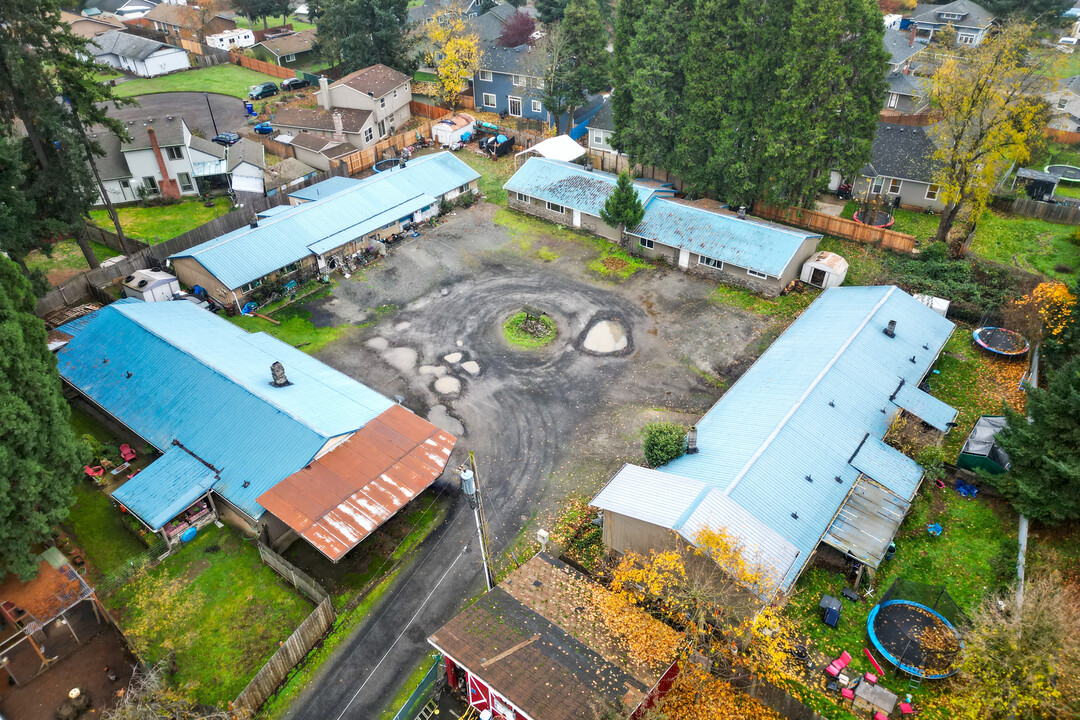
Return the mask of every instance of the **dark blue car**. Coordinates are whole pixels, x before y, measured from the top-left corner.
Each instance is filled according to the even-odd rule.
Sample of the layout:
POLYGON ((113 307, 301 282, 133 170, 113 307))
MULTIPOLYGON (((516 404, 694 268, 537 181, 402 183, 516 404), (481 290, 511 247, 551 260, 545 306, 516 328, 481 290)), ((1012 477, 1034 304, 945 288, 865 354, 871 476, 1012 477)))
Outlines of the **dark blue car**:
POLYGON ((255 125, 253 129, 256 134, 268 135, 274 132, 270 122, 264 122, 255 125))

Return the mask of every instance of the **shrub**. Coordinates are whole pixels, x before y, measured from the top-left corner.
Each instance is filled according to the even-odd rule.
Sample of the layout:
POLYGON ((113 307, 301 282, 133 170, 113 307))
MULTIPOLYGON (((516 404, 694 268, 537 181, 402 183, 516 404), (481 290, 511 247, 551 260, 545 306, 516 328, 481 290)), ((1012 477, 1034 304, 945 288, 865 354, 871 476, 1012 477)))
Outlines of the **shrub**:
POLYGON ((647 424, 643 430, 643 450, 646 461, 653 468, 659 467, 683 455, 686 448, 686 435, 689 428, 680 424, 669 422, 655 422, 647 424))
POLYGON ((438 215, 443 216, 447 214, 453 210, 454 206, 451 201, 445 200, 441 200, 439 206, 438 215))

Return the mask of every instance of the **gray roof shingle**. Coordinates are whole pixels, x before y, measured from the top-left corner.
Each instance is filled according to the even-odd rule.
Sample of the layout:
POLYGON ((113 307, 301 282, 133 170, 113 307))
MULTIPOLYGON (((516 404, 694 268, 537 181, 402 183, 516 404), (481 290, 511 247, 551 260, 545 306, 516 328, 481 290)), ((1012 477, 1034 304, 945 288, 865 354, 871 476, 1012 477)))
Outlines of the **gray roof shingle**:
POLYGON ((408 80, 408 76, 383 64, 376 64, 349 74, 334 83, 331 87, 347 86, 359 92, 370 95, 376 98, 381 97, 408 80))
POLYGON ((228 148, 227 152, 228 160, 227 166, 230 173, 236 166, 246 162, 260 168, 264 168, 265 158, 265 149, 262 144, 247 138, 242 138, 239 142, 228 148))
POLYGON ((911 30, 903 31, 887 28, 884 32, 884 46, 891 58, 890 62, 895 65, 899 65, 920 52, 925 48, 924 44, 917 42, 911 45, 911 30))
POLYGON ((938 167, 938 162, 933 158, 936 148, 925 127, 915 127, 886 123, 879 123, 872 148, 871 162, 862 169, 862 174, 869 177, 889 177, 924 182, 931 182, 938 167))
POLYGON ((940 5, 920 4, 916 6, 911 16, 912 21, 918 23, 944 24, 951 23, 957 26, 972 27, 987 27, 995 18, 994 14, 970 0, 956 0, 953 2, 940 5), (943 13, 953 13, 961 15, 961 18, 955 20, 943 19, 939 16, 943 13))
POLYGON ((259 44, 278 57, 312 51, 316 38, 316 31, 309 29, 278 37, 265 39, 259 44))
MULTIPOLYGON (((111 54, 137 60, 144 60, 163 48, 171 48, 172 46, 136 35, 129 34, 120 30, 113 30, 102 33, 88 43, 87 47, 95 57, 111 54)), ((176 52, 186 52, 179 48, 176 48, 176 52)))
POLYGON ((335 131, 333 112, 341 113, 344 132, 356 134, 360 132, 371 114, 369 110, 349 109, 340 109, 333 111, 319 109, 285 108, 276 113, 273 120, 273 126, 278 127, 301 128, 331 132, 335 131))

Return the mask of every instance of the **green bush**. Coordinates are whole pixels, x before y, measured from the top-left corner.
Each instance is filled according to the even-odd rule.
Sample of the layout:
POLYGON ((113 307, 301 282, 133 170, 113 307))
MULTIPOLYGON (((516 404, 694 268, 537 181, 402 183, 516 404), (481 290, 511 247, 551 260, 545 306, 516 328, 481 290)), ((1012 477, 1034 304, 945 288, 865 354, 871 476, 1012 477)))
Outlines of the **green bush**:
POLYGON ((655 422, 647 424, 643 430, 643 450, 646 461, 650 467, 657 468, 683 455, 686 449, 686 436, 688 429, 685 425, 669 422, 655 422))
POLYGON ((1019 547, 1017 539, 1005 538, 1000 541, 998 554, 989 558, 988 563, 993 576, 994 587, 989 588, 990 592, 996 592, 1006 589, 1017 579, 1017 566, 1019 547))

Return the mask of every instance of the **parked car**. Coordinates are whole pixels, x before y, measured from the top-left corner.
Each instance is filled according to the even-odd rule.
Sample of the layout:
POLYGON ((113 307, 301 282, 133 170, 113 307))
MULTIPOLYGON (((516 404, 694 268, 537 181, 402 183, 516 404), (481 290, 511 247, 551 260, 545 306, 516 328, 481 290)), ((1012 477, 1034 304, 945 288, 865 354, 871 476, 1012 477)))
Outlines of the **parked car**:
POLYGON ((223 132, 212 138, 212 142, 228 147, 237 143, 242 138, 236 132, 223 132))
POLYGON ((271 122, 264 122, 255 125, 253 129, 256 134, 268 135, 274 132, 271 122))
POLYGON ((311 85, 310 81, 302 78, 291 78, 283 80, 280 84, 281 91, 298 90, 307 87, 311 85))
POLYGON ((272 82, 266 82, 255 86, 250 89, 248 95, 250 99, 257 100, 276 95, 278 94, 278 88, 276 84, 272 82))

